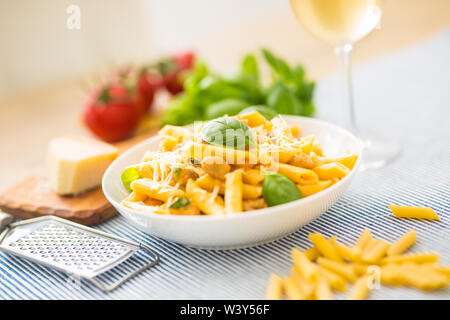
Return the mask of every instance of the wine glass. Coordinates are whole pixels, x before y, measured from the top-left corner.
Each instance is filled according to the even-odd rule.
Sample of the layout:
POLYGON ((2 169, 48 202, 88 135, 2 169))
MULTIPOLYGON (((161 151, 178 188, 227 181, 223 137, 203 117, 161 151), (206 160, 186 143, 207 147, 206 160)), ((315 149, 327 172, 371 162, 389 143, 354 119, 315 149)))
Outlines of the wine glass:
POLYGON ((378 137, 373 137, 362 134, 356 125, 351 72, 351 53, 353 43, 364 37, 378 25, 381 17, 380 0, 290 0, 291 7, 298 21, 307 31, 316 37, 333 45, 340 66, 343 73, 347 89, 346 102, 349 114, 349 129, 360 139, 363 149, 363 153, 360 170, 382 167, 399 155, 400 149, 396 143, 391 140, 385 140, 378 137))

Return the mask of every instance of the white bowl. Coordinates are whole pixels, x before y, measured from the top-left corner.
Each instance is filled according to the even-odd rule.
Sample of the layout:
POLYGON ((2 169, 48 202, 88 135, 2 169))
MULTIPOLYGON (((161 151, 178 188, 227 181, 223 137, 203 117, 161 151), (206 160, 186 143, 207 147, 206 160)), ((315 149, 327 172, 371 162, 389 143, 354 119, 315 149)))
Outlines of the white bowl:
POLYGON ((120 177, 123 170, 128 166, 140 162, 145 152, 149 150, 157 150, 159 142, 159 138, 151 138, 139 144, 122 154, 109 166, 104 175, 102 185, 105 196, 118 211, 122 215, 131 223, 140 229, 152 235, 188 246, 206 248, 229 248, 246 247, 272 241, 295 231, 327 211, 339 198, 352 180, 359 166, 361 155, 361 148, 357 138, 344 129, 320 120, 295 116, 283 116, 288 123, 299 125, 302 135, 314 134, 321 143, 325 154, 330 156, 351 153, 356 153, 359 157, 352 171, 342 180, 330 187, 316 194, 285 204, 268 208, 245 212, 240 214, 221 216, 198 216, 164 215, 152 213, 144 213, 123 206, 119 203, 130 193, 122 185, 120 177))

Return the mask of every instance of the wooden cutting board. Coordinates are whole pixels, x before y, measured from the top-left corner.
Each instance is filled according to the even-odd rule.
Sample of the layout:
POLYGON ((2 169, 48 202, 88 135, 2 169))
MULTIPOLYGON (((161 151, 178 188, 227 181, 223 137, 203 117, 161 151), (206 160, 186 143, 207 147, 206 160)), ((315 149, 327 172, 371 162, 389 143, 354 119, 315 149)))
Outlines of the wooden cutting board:
MULTIPOLYGON (((0 209, 21 219, 25 219, 47 215, 55 215, 64 218, 86 225, 96 224, 105 221, 114 216, 117 212, 108 201, 104 195, 101 187, 76 196, 61 196, 52 191, 44 177, 35 175, 28 177, 5 191, 0 197, 0 209)), ((128 140, 116 144, 120 153, 155 134, 156 130, 151 131, 128 140)))

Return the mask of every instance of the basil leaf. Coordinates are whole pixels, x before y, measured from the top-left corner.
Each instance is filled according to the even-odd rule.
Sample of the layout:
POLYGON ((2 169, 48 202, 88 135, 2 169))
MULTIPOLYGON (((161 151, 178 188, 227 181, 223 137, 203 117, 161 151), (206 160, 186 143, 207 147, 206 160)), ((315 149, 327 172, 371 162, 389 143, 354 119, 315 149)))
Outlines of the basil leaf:
POLYGON ((251 106, 246 108, 242 110, 239 114, 243 114, 253 112, 251 111, 256 111, 258 112, 265 117, 269 121, 278 115, 275 111, 268 107, 263 105, 254 105, 256 106, 251 106))
POLYGON ((264 199, 268 206, 274 206, 290 202, 296 200, 301 199, 303 196, 301 192, 293 181, 283 174, 267 171, 264 178, 262 186, 262 190, 264 199))
POLYGON ((284 114, 301 115, 303 107, 300 101, 290 89, 287 85, 281 82, 278 82, 270 89, 267 98, 267 105, 278 113, 280 114, 284 114))
POLYGON ((174 209, 179 209, 190 204, 190 199, 186 197, 178 197, 169 207, 169 208, 174 209))
POLYGON ((259 76, 259 73, 258 64, 255 56, 251 54, 247 54, 243 59, 241 65, 241 67, 242 71, 251 75, 253 75, 257 77, 259 76))
POLYGON ((244 123, 234 118, 223 117, 209 121, 201 130, 202 139, 206 142, 216 145, 238 149, 245 149, 251 145, 256 145, 254 141, 253 133, 250 127, 244 123))
POLYGON ((263 48, 261 51, 265 59, 273 71, 277 74, 282 78, 286 80, 288 80, 292 78, 292 72, 288 64, 283 60, 275 55, 267 49, 263 48))
POLYGON ((131 189, 130 184, 134 181, 140 178, 141 178, 139 171, 135 168, 134 167, 130 167, 126 169, 125 169, 121 175, 121 179, 124 186, 127 190, 131 191, 131 189))
POLYGON ((206 119, 214 119, 220 117, 224 115, 233 116, 239 113, 243 109, 249 105, 246 101, 239 99, 226 99, 209 105, 205 115, 206 119))

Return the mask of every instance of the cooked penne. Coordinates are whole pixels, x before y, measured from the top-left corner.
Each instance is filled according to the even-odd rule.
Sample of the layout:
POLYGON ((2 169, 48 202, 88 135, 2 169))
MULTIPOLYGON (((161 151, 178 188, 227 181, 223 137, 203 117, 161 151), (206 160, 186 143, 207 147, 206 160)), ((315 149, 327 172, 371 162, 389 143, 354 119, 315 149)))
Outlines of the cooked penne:
MULTIPOLYGON (((210 176, 206 174, 196 180, 197 184, 204 189, 210 192, 213 192, 214 188, 217 187, 219 188, 219 194, 225 194, 225 184, 222 180, 215 179, 210 176)), ((256 199, 262 197, 262 187, 260 186, 249 185, 244 183, 242 189, 243 187, 243 199, 256 199)))
POLYGON ((243 174, 243 181, 248 184, 253 185, 257 185, 261 184, 264 178, 264 174, 258 169, 248 169, 250 170, 245 170, 243 174))
POLYGON ((397 218, 411 218, 431 220, 440 220, 439 216, 435 213, 433 209, 425 207, 412 207, 404 206, 388 205, 389 208, 397 218))
POLYGON ((226 174, 225 179, 225 193, 224 197, 225 203, 225 209, 226 213, 238 213, 243 211, 242 199, 243 195, 242 171, 237 170, 230 173, 226 174))
POLYGON ((174 197, 176 196, 180 197, 184 195, 183 191, 174 187, 170 186, 163 185, 162 183, 158 182, 145 178, 133 181, 130 185, 132 190, 137 193, 144 194, 149 197, 163 201, 167 201, 170 197, 174 197))
POLYGON ((315 173, 316 173, 320 180, 329 180, 335 178, 342 178, 346 176, 349 172, 348 168, 342 164, 338 162, 333 162, 331 163, 327 163, 313 169, 315 173))
POLYGON ((316 173, 312 170, 298 167, 282 163, 276 163, 272 164, 280 173, 285 175, 289 178, 296 183, 303 184, 314 184, 318 182, 318 177, 316 173))
POLYGON ((189 197, 193 202, 200 210, 206 214, 210 215, 225 214, 225 209, 223 205, 223 200, 211 193, 209 193, 205 190, 200 188, 193 180, 189 180, 186 186, 186 192, 189 197))
POLYGON ((334 183, 330 180, 320 181, 320 180, 316 182, 318 183, 306 185, 298 184, 297 185, 297 186, 302 193, 304 197, 317 193, 327 188, 333 184, 334 183))
POLYGON ((254 110, 247 113, 231 117, 226 116, 205 122, 195 124, 193 130, 183 127, 165 126, 158 132, 159 150, 145 152, 140 163, 129 166, 121 175, 123 186, 132 193, 124 197, 124 206, 136 201, 141 206, 149 206, 149 212, 154 212, 154 206, 159 206, 162 213, 178 215, 203 215, 245 212, 282 204, 318 193, 334 184, 350 171, 345 165, 350 167, 352 162, 356 161, 356 156, 347 156, 331 158, 324 156, 321 144, 315 140, 315 135, 299 136, 301 131, 298 127, 288 123, 282 116, 274 117, 269 121, 259 111, 254 110), (330 175, 329 179, 319 179, 318 172, 323 176, 330 175), (276 193, 281 190, 282 196, 276 193))
POLYGON ((125 200, 131 201, 134 202, 139 202, 143 201, 147 199, 147 197, 146 195, 141 193, 137 193, 134 191, 132 191, 127 197, 125 200))
POLYGON ((349 156, 337 157, 322 157, 321 160, 322 160, 324 164, 333 163, 338 163, 342 164, 348 168, 349 169, 353 169, 354 166, 358 157, 356 156, 358 155, 347 155, 349 156))

